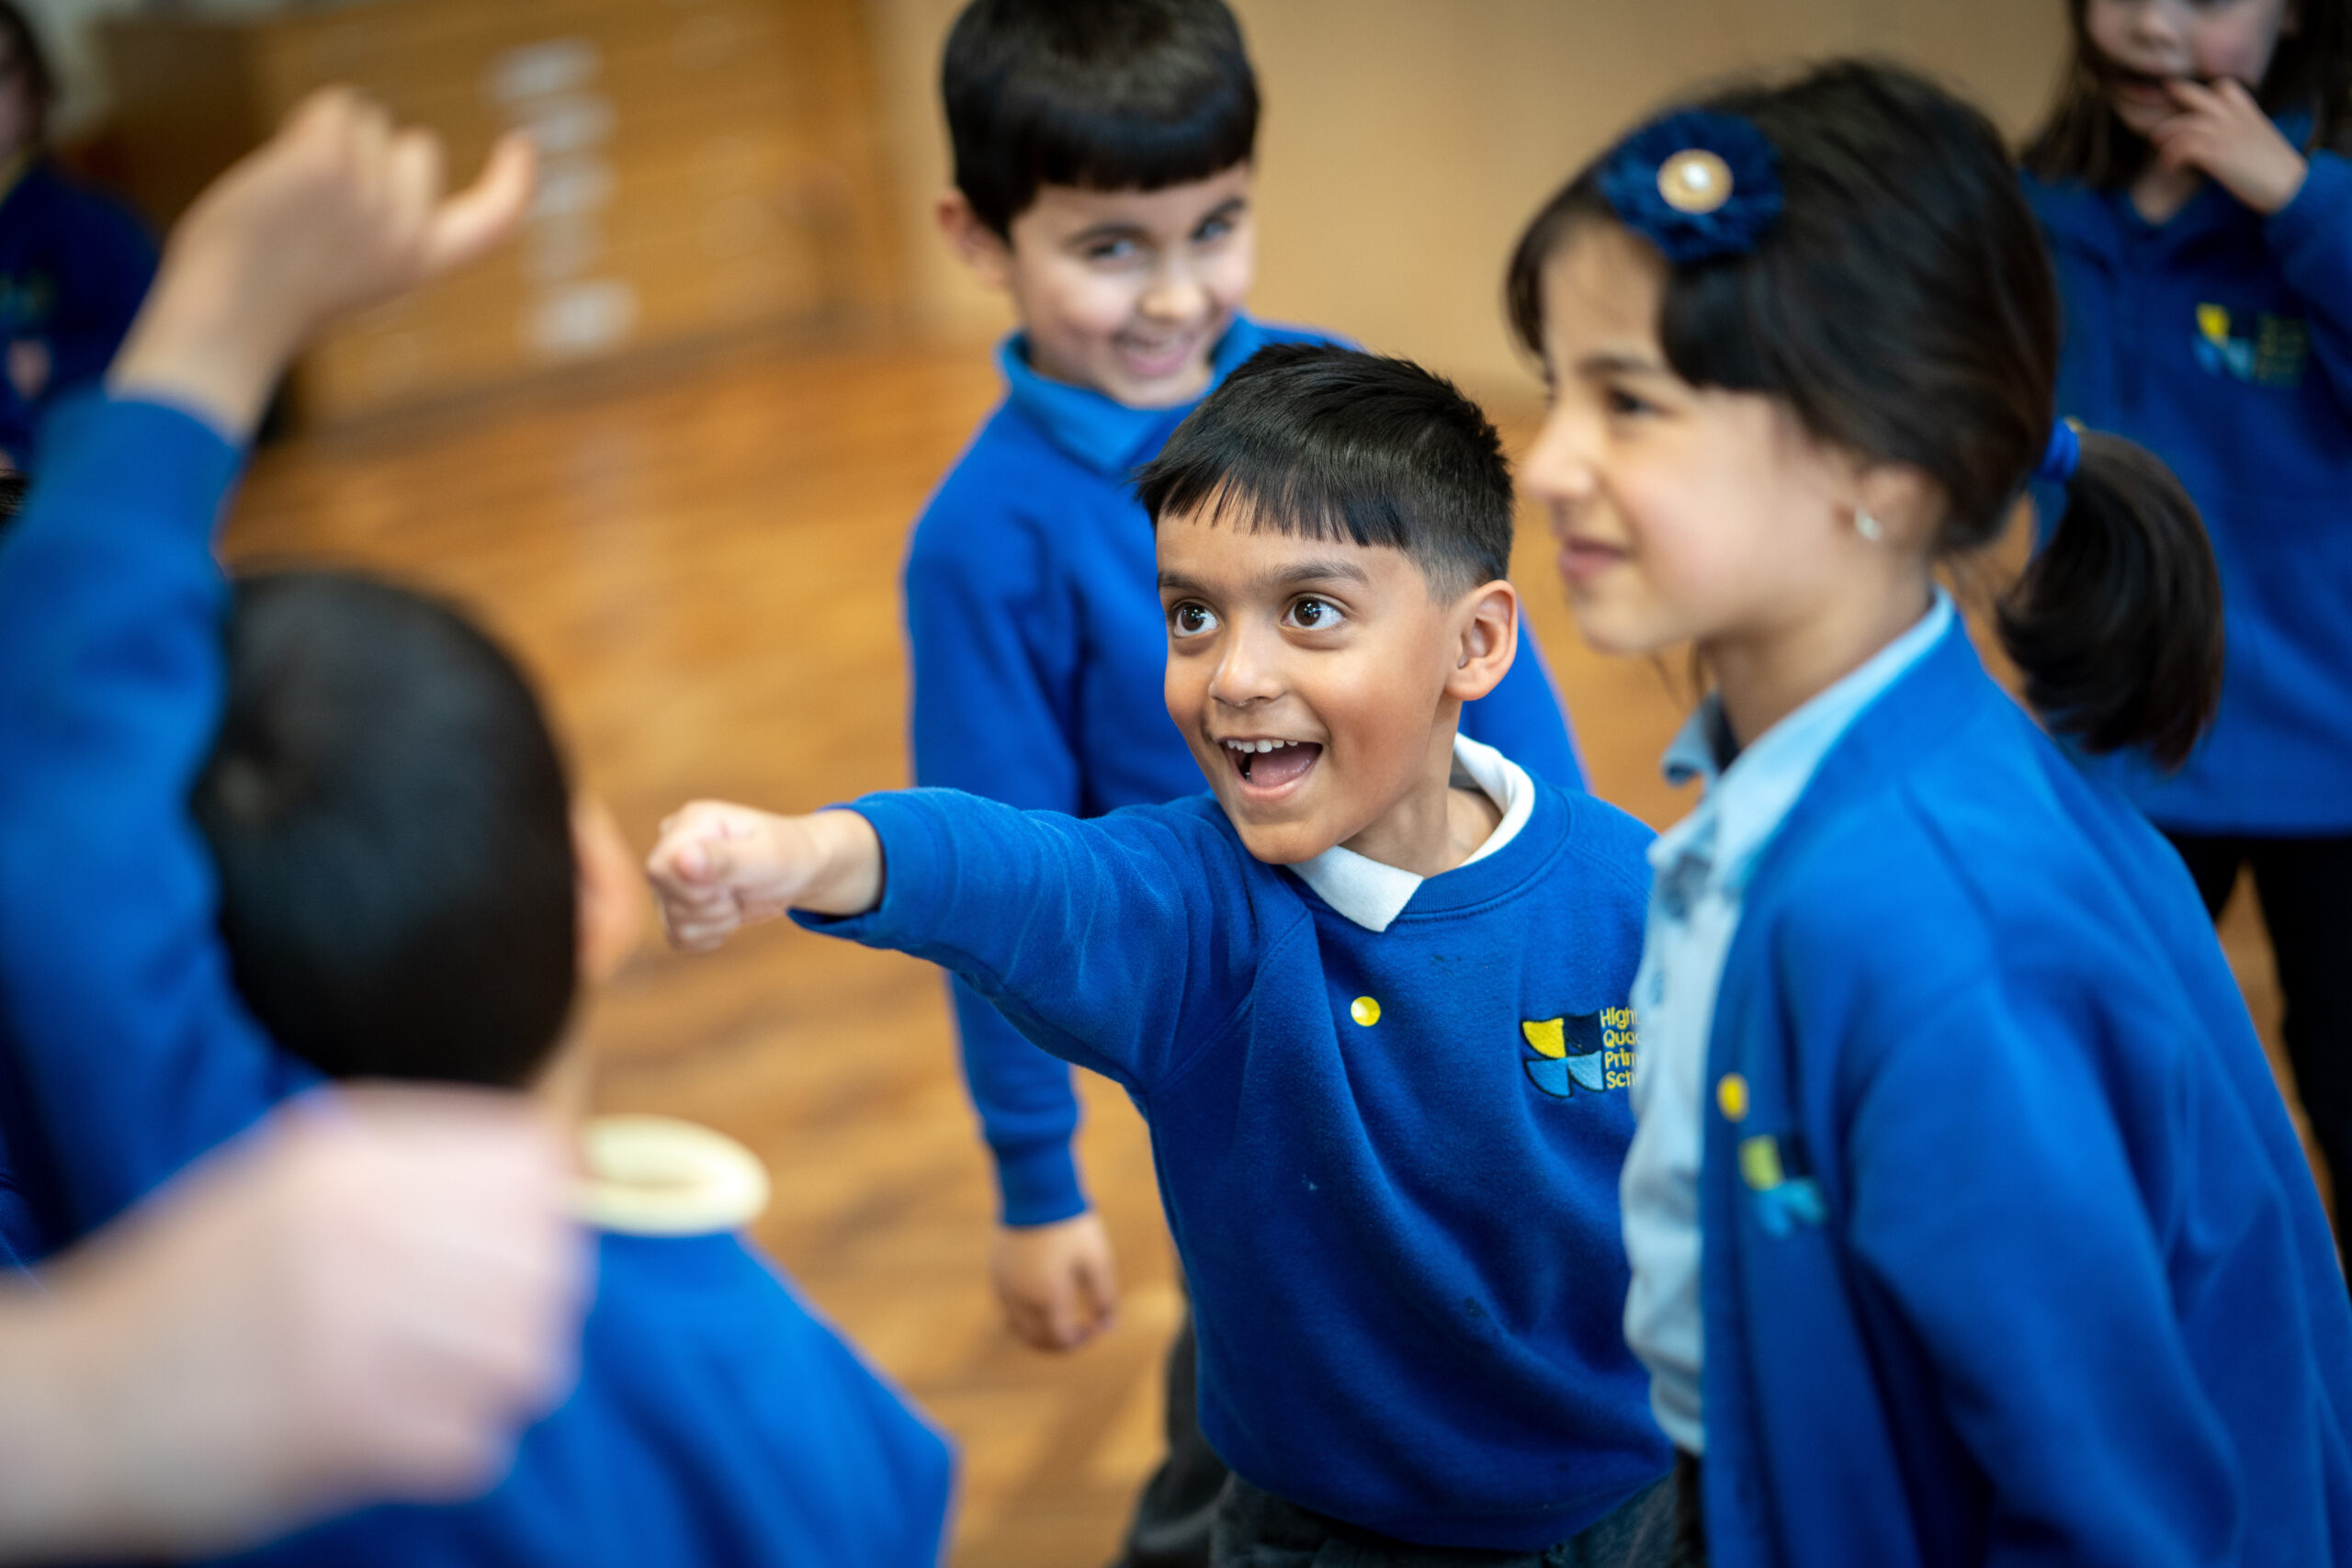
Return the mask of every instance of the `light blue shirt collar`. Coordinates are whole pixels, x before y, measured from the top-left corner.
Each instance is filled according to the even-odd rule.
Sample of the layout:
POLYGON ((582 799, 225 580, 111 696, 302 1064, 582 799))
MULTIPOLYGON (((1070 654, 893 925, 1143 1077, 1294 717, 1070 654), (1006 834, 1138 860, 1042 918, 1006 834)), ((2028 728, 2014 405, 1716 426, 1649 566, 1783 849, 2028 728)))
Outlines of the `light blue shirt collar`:
MULTIPOLYGON (((1156 454, 1170 431, 1199 400, 1165 408, 1134 408, 1120 402, 1099 390, 1047 378, 1030 366, 1025 333, 1015 332, 998 345, 998 364, 1008 384, 1008 400, 1027 416, 1059 450, 1094 472, 1121 478, 1156 454)), ((1211 354, 1211 376, 1203 398, 1269 340, 1261 325, 1245 315, 1238 315, 1211 354)))
POLYGON ((1662 767, 1670 783, 1702 779, 1706 793, 1697 809, 1654 841, 1647 854, 1663 882, 1687 861, 1699 861, 1718 886, 1742 886, 1756 859, 1810 782, 1826 755, 1862 710, 1928 652, 1949 630, 1956 614, 1949 593, 1938 586, 1929 610, 1918 622, 1857 668, 1776 723, 1725 766, 1718 763, 1715 737, 1726 734, 1717 694, 1709 693, 1666 751, 1662 767))

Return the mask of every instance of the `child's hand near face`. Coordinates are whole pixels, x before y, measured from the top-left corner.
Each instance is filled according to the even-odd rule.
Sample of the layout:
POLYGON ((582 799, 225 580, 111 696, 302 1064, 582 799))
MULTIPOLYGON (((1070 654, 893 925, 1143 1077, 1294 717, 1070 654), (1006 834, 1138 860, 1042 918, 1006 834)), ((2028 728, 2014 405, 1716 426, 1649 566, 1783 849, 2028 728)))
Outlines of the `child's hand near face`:
POLYGON ((2243 83, 2225 78, 2210 87, 2186 81, 2167 84, 2180 112, 2154 127, 2148 135, 2159 160, 2166 168, 2194 168, 2219 181, 2246 206, 2267 216, 2285 208, 2301 189, 2307 167, 2305 159, 2278 130, 2243 83))
POLYGON ((1079 1348, 1113 1325, 1117 1292, 1114 1257, 1106 1230, 1098 1215, 1090 1212, 1051 1224, 1001 1228, 990 1258, 990 1280, 1013 1336, 1035 1349, 1059 1351, 1079 1348))
POLYGON ((883 861, 878 839, 863 817, 843 810, 791 818, 721 802, 696 801, 666 818, 646 868, 672 944, 685 951, 713 950, 741 927, 771 919, 794 908, 837 915, 862 914, 880 902, 883 861))
POLYGON ((500 141, 477 181, 464 192, 447 196, 438 137, 422 129, 397 130, 385 110, 348 89, 329 87, 304 99, 275 137, 213 183, 172 232, 157 282, 108 378, 116 391, 162 397, 200 412, 230 434, 249 434, 286 363, 311 333, 338 316, 380 302, 476 258, 511 232, 528 203, 536 166, 532 147, 519 133, 500 141))

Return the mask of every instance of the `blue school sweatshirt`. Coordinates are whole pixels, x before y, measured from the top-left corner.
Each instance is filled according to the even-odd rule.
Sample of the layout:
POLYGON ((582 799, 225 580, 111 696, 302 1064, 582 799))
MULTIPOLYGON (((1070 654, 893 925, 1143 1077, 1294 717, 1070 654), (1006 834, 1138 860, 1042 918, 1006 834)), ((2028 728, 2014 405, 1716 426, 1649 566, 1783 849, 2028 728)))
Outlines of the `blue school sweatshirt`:
POLYGON ((1700 1186, 1707 1532, 1715 1568, 1871 1568, 1996 1563, 2310 1565, 2352 1562, 2352 1314, 2304 1158, 2224 958, 2181 861, 2126 799, 2078 770, 1988 677, 1958 626, 1852 723, 1754 865, 1713 1017, 1700 1186))
POLYGON ((1623 1009, 1637 964, 1647 888, 1646 829, 1600 801, 1538 781, 1527 825, 1493 854, 1424 881, 1383 932, 1341 917, 1291 871, 1253 860, 1209 795, 1083 820, 938 790, 873 795, 855 804, 879 833, 888 871, 882 903, 866 916, 804 924, 951 967, 1046 1051, 1120 1082, 1148 1120, 1159 1190, 1193 1293, 1203 1433, 1232 1471, 1295 1504, 1395 1538, 1444 1547, 1538 1550, 1571 1536, 1659 1477, 1670 1459, 1620 1325, 1629 1274, 1619 1235, 1618 1170, 1631 1135, 1632 1026, 1623 1009))
POLYGON ((0 1263, 27 1264, 93 1230, 317 1075, 275 1048, 238 999, 217 928, 218 892, 210 853, 187 807, 188 792, 212 746, 223 701, 227 585, 210 551, 214 526, 242 463, 242 452, 193 416, 156 404, 84 396, 59 411, 22 515, 0 541, 0 1263))
MULTIPOLYGON (((1194 403, 1166 409, 1132 409, 1093 390, 1053 381, 1032 370, 1017 333, 998 350, 1007 394, 931 499, 913 533, 902 584, 912 664, 911 750, 917 784, 960 789, 1022 807, 1091 817, 1131 805, 1161 803, 1201 791, 1204 780, 1182 736, 1166 716, 1162 692, 1167 644, 1150 521, 1131 491, 1132 473, 1155 456, 1194 403)), ((1080 1117, 1068 1068, 1035 1048, 959 980, 952 986, 966 1077, 998 1168, 1003 1222, 1026 1226, 1069 1218, 1088 1207, 1069 1147, 1080 1117)), ((1495 693, 1464 708, 1463 732, 1497 748, 1538 777, 1581 790, 1584 781, 1573 742, 1530 629, 1522 626, 1520 659, 1495 693)), ((1238 318, 1213 353, 1211 386, 1267 344, 1329 341, 1322 335, 1243 318, 1238 318)))
POLYGON ((127 333, 156 270, 157 249, 139 220, 114 200, 67 178, 45 159, 33 163, 0 197, 0 450, 19 468, 32 468, 40 423, 60 399, 99 379, 127 333), (16 342, 37 342, 45 347, 51 362, 48 379, 28 400, 5 370, 6 347, 16 342))
POLYGON ((741 1239, 730 1235, 657 1236, 610 1234, 600 1236, 597 1295, 585 1327, 579 1384, 567 1402, 524 1434, 510 1474, 482 1498, 457 1506, 385 1506, 344 1516, 232 1561, 241 1568, 293 1568, 296 1564, 545 1565, 566 1568, 778 1564, 799 1568, 935 1568, 953 1483, 950 1448, 741 1239))
MULTIPOLYGON (((2058 397, 2060 412, 2143 444, 2171 466, 2200 507, 2223 585, 2226 648, 2223 692, 2214 727, 2177 776, 2166 777, 2141 753, 2091 764, 2113 778, 2163 827, 2198 832, 2307 836, 2352 832, 2352 163, 2333 152, 2315 152, 2302 189, 2284 209, 2265 219, 2211 181, 2164 226, 2141 220, 2124 190, 2024 182, 2056 260, 2066 321, 2058 397)), ((2308 133, 2308 115, 2279 122, 2298 145, 2308 133)))

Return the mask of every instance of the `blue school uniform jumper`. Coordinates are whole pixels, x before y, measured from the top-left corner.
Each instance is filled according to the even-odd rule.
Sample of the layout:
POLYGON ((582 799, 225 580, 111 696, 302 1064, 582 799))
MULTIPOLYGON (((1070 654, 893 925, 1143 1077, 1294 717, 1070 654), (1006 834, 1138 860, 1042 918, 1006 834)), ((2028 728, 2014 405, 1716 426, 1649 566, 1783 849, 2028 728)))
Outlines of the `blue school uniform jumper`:
MULTIPOLYGON (((1053 381, 1033 370, 1018 333, 998 350, 1007 394, 931 499, 913 533, 902 586, 913 669, 911 738, 915 783, 1080 817, 1197 794, 1204 782, 1162 700, 1166 638, 1150 521, 1130 489, 1133 472, 1154 457, 1193 404, 1164 409, 1131 409, 1097 391, 1053 381)), ((952 988, 966 1076, 998 1171, 1003 1223, 1026 1227, 1068 1219, 1088 1208, 1069 1145, 1080 1118, 1068 1068, 1028 1043, 964 983, 952 988)), ((1584 776, 1532 635, 1522 626, 1520 659, 1494 694, 1464 708, 1463 732, 1500 750, 1536 775, 1580 790, 1584 776)), ((1212 355, 1212 388, 1262 345, 1327 340, 1324 335, 1262 323, 1239 316, 1212 355)))
POLYGON ((20 469, 34 467, 40 423, 58 400, 99 379, 122 341, 155 273, 157 249, 140 221, 115 201, 64 176, 46 159, 34 161, 0 196, 0 355, 17 342, 39 344, 49 355, 49 375, 29 398, 6 373, 0 373, 0 450, 20 469))
POLYGON ((1956 625, 1850 722, 1754 863, 1720 980, 1706 1058, 1700 1181, 1706 1522, 1716 1568, 1875 1568, 1996 1563, 2308 1565, 2352 1561, 2352 1320, 2316 1193, 2235 985, 2179 858, 2125 799, 2079 770, 1989 678, 1956 625))
MULTIPOLYGON (((2303 186, 2285 208, 2266 219, 2210 180, 2173 219, 2153 226, 2139 216, 2126 190, 2025 182, 2051 244, 2066 308, 2059 411, 2144 445, 2174 468, 2200 509, 2220 570, 2225 626, 2224 685, 2213 728, 2176 776, 2167 777, 2138 753, 2098 761, 2176 842, 2216 915, 2250 866, 2277 960, 2285 1005, 2282 1032, 2316 1140, 2341 1180, 2352 1178, 2352 161, 2312 152, 2303 186)), ((2309 115, 2280 118, 2279 130, 2300 147, 2310 132, 2309 115)), ((2352 1207, 2338 1215, 2339 1240, 2352 1240, 2352 1207)))
POLYGON ((607 1233, 599 1238, 597 1297, 585 1327, 579 1382, 568 1401, 524 1435, 509 1477, 480 1499, 454 1506, 385 1506, 347 1515, 226 1562, 241 1568, 544 1564, 584 1568, 651 1568, 651 1564, 785 1565, 788 1568, 937 1568, 952 1484, 951 1450, 757 1255, 734 1235, 645 1235, 607 1233))
MULTIPOLYGON (((215 872, 187 798, 213 742, 224 696, 227 584, 211 555, 212 533, 243 455, 198 419, 157 403, 84 398, 60 411, 27 509, 0 546, 0 1243, 12 1265, 34 1261, 96 1227, 319 1075, 270 1043, 236 997, 220 932, 215 872)), ((656 1238, 606 1235, 576 1392, 526 1437, 513 1474, 483 1502, 458 1510, 391 1509, 322 1528, 268 1562, 930 1564, 947 1500, 944 1446, 733 1235, 656 1238)))
MULTIPOLYGON (((2164 828, 2199 833, 2320 835, 2352 833, 2352 163, 2335 153, 2313 152, 2303 187, 2284 209, 2265 219, 2211 180, 2168 222, 2153 226, 2136 213, 2127 191, 2024 180, 2056 260, 2065 321, 2058 412, 2145 446, 2174 469, 2199 507, 2222 572, 2226 628, 2223 694, 2213 728, 2183 769, 2169 777, 2137 752, 2099 763, 2164 828)), ((2309 116, 2286 117, 2279 127, 2298 146, 2309 132, 2309 116)))
POLYGON ((1193 1296, 1202 1429, 1236 1475, 1295 1506, 1393 1538, 1434 1546, 1538 1551, 1573 1536, 1659 1479, 1671 1460, 1619 1325, 1627 1279, 1615 1187, 1632 1125, 1626 1093, 1635 1046, 1623 1003, 1639 958, 1647 829, 1589 796, 1530 780, 1509 842, 1452 871, 1410 885, 1365 925, 1337 909, 1299 873, 1252 859, 1210 795, 1079 820, 940 790, 872 795, 855 804, 879 834, 888 873, 880 906, 851 919, 797 917, 812 928, 951 967, 1042 1047, 1125 1087, 1148 1122, 1160 1191, 1193 1296))

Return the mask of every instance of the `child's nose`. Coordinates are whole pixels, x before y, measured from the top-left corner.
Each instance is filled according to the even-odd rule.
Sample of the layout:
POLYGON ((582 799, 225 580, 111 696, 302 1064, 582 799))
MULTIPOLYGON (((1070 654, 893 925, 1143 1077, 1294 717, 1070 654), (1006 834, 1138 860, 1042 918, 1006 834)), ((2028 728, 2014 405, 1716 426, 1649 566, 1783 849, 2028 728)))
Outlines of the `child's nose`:
POLYGON ((1154 320, 1173 322, 1191 322, 1208 312, 1208 291, 1188 273, 1164 271, 1157 276, 1143 296, 1140 306, 1143 314, 1154 320))
POLYGON ((1271 649, 1263 648, 1261 639, 1240 633, 1228 638, 1210 683, 1210 694, 1216 702, 1228 706, 1243 706, 1281 694, 1281 687, 1271 649))
POLYGON ((1595 489, 1595 471, 1587 428, 1566 412, 1556 410, 1548 416, 1519 469, 1521 485, 1534 498, 1551 503, 1569 503, 1587 498, 1595 489))

